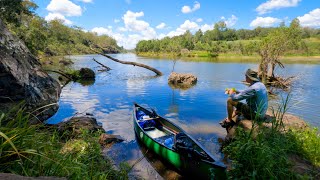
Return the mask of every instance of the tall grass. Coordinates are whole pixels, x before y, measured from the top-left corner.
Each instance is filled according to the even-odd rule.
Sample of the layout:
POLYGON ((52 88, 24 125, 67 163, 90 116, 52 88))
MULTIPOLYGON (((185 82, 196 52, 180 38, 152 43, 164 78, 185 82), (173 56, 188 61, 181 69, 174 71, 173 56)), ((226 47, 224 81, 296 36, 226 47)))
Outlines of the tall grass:
POLYGON ((223 152, 227 154, 232 161, 232 167, 228 174, 230 179, 293 179, 319 177, 316 170, 312 169, 307 173, 302 175, 292 170, 294 163, 288 159, 291 156, 298 156, 302 159, 305 159, 312 163, 314 167, 319 167, 320 163, 320 137, 316 129, 312 129, 308 128, 303 130, 297 130, 291 129, 284 131, 283 116, 287 111, 289 103, 288 95, 274 113, 275 119, 271 122, 272 126, 268 128, 263 126, 261 122, 254 120, 253 124, 258 125, 259 129, 256 134, 253 129, 247 132, 240 128, 237 129, 237 134, 234 140, 228 144, 223 148, 223 152), (252 136, 254 133, 255 137, 252 136))
POLYGON ((6 114, 2 113, 0 116, 0 172, 17 174, 25 176, 51 176, 66 177, 69 179, 127 179, 127 169, 125 165, 118 171, 113 169, 111 163, 101 155, 101 148, 98 142, 99 132, 93 134, 86 131, 84 131, 75 139, 64 139, 54 128, 43 125, 29 125, 28 121, 31 115, 25 114, 23 108, 17 108, 6 114))

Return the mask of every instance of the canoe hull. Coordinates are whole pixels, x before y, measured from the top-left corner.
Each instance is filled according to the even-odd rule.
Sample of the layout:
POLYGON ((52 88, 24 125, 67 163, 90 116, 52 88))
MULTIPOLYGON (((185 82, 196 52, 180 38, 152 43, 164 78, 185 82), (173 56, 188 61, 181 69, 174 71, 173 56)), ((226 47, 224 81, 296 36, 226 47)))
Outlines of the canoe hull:
MULTIPOLYGON (((225 167, 221 167, 216 165, 211 162, 202 161, 189 158, 187 154, 180 154, 182 153, 169 148, 158 142, 147 134, 140 126, 137 121, 135 112, 133 113, 134 125, 134 129, 138 140, 150 150, 152 151, 165 161, 169 163, 179 171, 183 175, 190 177, 195 177, 203 179, 226 179, 225 167)), ((134 106, 134 110, 135 108, 137 106, 134 106)), ((181 128, 177 128, 178 130, 181 128)))

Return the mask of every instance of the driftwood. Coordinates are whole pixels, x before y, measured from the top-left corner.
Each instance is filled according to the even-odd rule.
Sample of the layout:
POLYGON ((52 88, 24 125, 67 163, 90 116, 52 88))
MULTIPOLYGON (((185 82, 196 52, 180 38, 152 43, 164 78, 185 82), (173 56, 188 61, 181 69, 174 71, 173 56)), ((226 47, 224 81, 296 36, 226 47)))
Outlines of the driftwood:
POLYGON ((135 66, 137 66, 145 68, 154 72, 159 76, 162 76, 163 75, 162 72, 161 72, 158 70, 154 68, 141 63, 132 62, 128 61, 122 61, 117 59, 105 54, 103 54, 96 50, 91 47, 90 48, 91 50, 96 53, 106 57, 116 62, 123 64, 127 64, 135 66))
POLYGON ((93 61, 94 61, 103 67, 108 71, 112 69, 111 68, 107 66, 106 66, 98 61, 94 58, 93 57, 93 61))
POLYGON ((65 77, 69 80, 73 80, 71 79, 73 78, 64 73, 60 71, 52 70, 47 70, 47 69, 44 71, 57 73, 65 77))

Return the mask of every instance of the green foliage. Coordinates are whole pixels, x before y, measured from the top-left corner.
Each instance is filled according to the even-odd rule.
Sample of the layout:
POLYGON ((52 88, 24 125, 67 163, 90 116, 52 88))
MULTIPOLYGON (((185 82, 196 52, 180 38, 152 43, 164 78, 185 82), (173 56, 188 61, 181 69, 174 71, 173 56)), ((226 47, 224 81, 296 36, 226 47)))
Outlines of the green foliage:
POLYGON ((25 176, 51 176, 66 177, 69 179, 127 179, 128 168, 123 165, 119 171, 114 170, 110 162, 102 157, 100 144, 98 144, 98 139, 100 132, 93 134, 83 130, 82 134, 76 139, 62 139, 58 132, 54 129, 43 125, 29 125, 28 122, 31 116, 24 113, 23 109, 15 109, 7 114, 2 114, 0 117, 0 172, 5 173, 13 173, 25 176))
POLYGON ((55 20, 48 22, 42 18, 33 14, 33 10, 37 9, 37 5, 30 1, 14 0, 0 0, 0 18, 7 22, 9 29, 21 39, 23 40, 31 52, 36 55, 46 55, 50 56, 57 55, 83 54, 87 54, 92 52, 88 46, 91 44, 97 45, 103 48, 104 53, 116 53, 124 49, 119 47, 114 39, 108 36, 99 36, 95 33, 83 31, 80 27, 71 27, 65 26, 60 20, 55 20))
POLYGON ((319 49, 320 41, 320 29, 305 28, 301 28, 297 19, 294 19, 288 28, 283 22, 280 27, 272 28, 266 28, 258 27, 252 30, 240 29, 238 30, 227 28, 225 22, 219 22, 214 25, 214 29, 203 32, 200 29, 193 34, 188 30, 184 34, 170 38, 166 37, 160 40, 142 40, 137 43, 135 50, 138 54, 152 54, 157 56, 161 53, 163 55, 170 53, 178 53, 182 50, 187 49, 192 53, 185 56, 192 57, 202 57, 204 54, 210 54, 214 56, 225 53, 230 54, 250 56, 257 56, 263 54, 263 52, 269 52, 266 58, 272 61, 283 55, 316 55, 320 54, 320 47, 319 49), (202 55, 198 56, 194 56, 192 51, 205 51, 207 52, 197 53, 202 55), (310 39, 306 39, 302 42, 300 41, 303 36, 310 39), (315 39, 318 41, 311 41, 311 39, 315 39))
MULTIPOLYGON (((233 168, 229 172, 230 179, 296 179, 301 178, 301 174, 297 174, 293 169, 293 162, 289 157, 296 156, 308 160, 312 163, 314 167, 320 166, 320 152, 319 148, 320 142, 320 136, 317 129, 311 129, 307 128, 298 130, 294 129, 289 129, 288 131, 284 131, 283 116, 286 112, 288 110, 289 96, 288 96, 277 109, 277 111, 273 113, 276 118, 272 122, 272 126, 268 128, 263 126, 261 121, 253 120, 252 130, 248 132, 238 127, 236 133, 236 137, 223 148, 223 152, 227 154, 232 161, 233 168)), ((318 173, 311 170, 307 174, 303 174, 304 178, 311 178, 318 173)))
POLYGON ((316 166, 320 167, 320 148, 319 150, 320 144, 320 136, 319 132, 317 128, 312 128, 314 129, 302 130, 293 130, 289 131, 289 135, 292 139, 291 140, 297 144, 297 150, 301 155, 307 159, 313 164, 316 166))
POLYGON ((21 24, 21 20, 22 16, 27 15, 31 15, 38 6, 34 3, 30 1, 16 0, 0 0, 0 18, 4 21, 8 23, 12 23, 16 25, 17 25, 21 24))

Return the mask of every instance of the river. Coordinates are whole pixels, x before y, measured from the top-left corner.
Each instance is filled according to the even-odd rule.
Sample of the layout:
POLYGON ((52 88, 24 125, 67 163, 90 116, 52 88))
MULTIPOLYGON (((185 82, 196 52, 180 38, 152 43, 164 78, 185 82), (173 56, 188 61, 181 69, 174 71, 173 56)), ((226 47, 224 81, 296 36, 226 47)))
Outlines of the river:
MULTIPOLYGON (((148 179, 168 179, 180 176, 161 162, 137 143, 134 134, 132 119, 132 106, 134 102, 153 108, 161 115, 171 120, 188 132, 217 158, 222 160, 223 156, 219 151, 218 139, 223 138, 226 134, 225 130, 220 127, 218 122, 226 117, 226 102, 227 97, 224 93, 225 88, 232 87, 243 90, 246 86, 240 81, 244 80, 244 73, 248 68, 257 69, 257 63, 239 63, 197 62, 178 60, 174 67, 174 72, 191 73, 198 77, 198 81, 195 86, 187 90, 173 89, 167 83, 168 78, 173 69, 173 61, 168 59, 156 59, 139 57, 134 54, 115 54, 111 56, 121 60, 138 62, 149 65, 163 72, 164 76, 156 77, 154 73, 146 69, 134 66, 119 64, 99 55, 69 56, 75 62, 72 66, 77 69, 84 67, 92 68, 96 73, 96 81, 92 84, 82 84, 75 82, 70 83, 63 88, 59 103, 60 109, 47 123, 57 123, 77 114, 91 113, 108 133, 120 135, 127 141, 115 145, 111 148, 105 150, 106 155, 110 156, 116 164, 127 162, 134 166, 131 174, 148 179), (94 62, 92 57, 113 69, 107 72, 100 72, 101 66, 94 62)), ((276 69, 276 73, 285 77, 296 76, 290 92, 279 92, 282 97, 290 93, 289 112, 304 119, 312 126, 319 127, 320 123, 319 113, 320 103, 319 89, 320 73, 320 64, 285 64, 285 69, 276 69)), ((271 104, 281 103, 281 98, 271 100, 271 104)))

